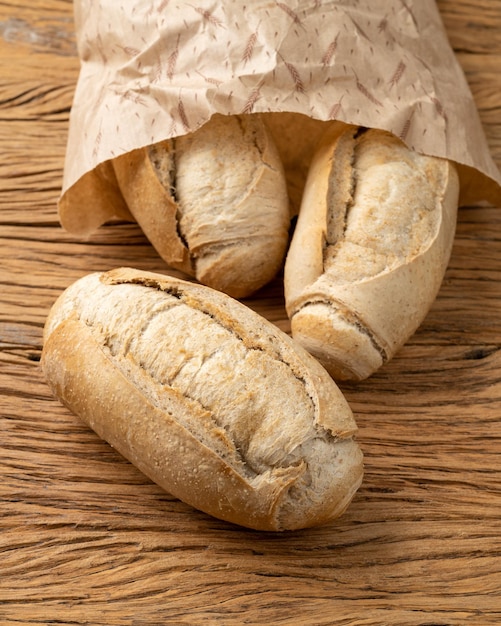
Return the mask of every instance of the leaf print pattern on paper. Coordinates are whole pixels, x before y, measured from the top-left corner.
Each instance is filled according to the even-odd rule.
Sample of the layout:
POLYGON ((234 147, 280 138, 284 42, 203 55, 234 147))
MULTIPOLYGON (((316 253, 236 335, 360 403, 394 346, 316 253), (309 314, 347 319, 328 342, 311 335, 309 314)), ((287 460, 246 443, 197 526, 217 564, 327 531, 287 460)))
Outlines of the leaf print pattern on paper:
POLYGON ((329 115, 327 119, 334 120, 338 119, 340 111, 341 111, 342 104, 341 99, 340 101, 335 103, 329 111, 329 115))
POLYGON ((251 34, 247 42, 242 58, 244 65, 252 58, 254 47, 257 41, 257 30, 251 34))
POLYGON ((334 39, 330 44, 326 51, 322 57, 321 62, 322 60, 322 65, 325 66, 329 65, 336 52, 338 39, 339 37, 339 32, 334 39))
POLYGON ((186 113, 185 107, 182 99, 180 95, 179 97, 178 108, 179 117, 186 132, 189 132, 191 129, 186 113))
POLYGON ((253 112, 255 103, 261 98, 261 84, 256 88, 252 90, 241 112, 243 114, 249 114, 253 112))
POLYGON ((400 80, 406 69, 406 64, 402 61, 400 61, 394 73, 389 82, 390 86, 394 86, 397 85, 400 80))
POLYGON ((378 27, 378 32, 381 34, 385 33, 387 31, 388 21, 387 17, 385 17, 379 22, 378 27))
POLYGON ((175 72, 176 63, 179 55, 179 50, 180 34, 178 34, 177 39, 176 46, 173 52, 171 52, 167 59, 167 77, 171 82, 175 72))
POLYGON ((406 120, 402 128, 402 129, 398 135, 399 137, 402 141, 406 141, 406 138, 409 132, 410 126, 412 121, 413 111, 411 114, 406 120))
POLYGON ((357 77, 356 82, 356 86, 357 90, 361 93, 372 103, 378 106, 383 106, 381 102, 374 96, 370 92, 365 86, 365 85, 361 83, 359 79, 357 77))
POLYGON ((131 58, 135 58, 140 56, 140 49, 129 46, 120 46, 121 50, 124 52, 127 57, 131 58))
POLYGON ((211 11, 204 9, 200 7, 194 7, 197 12, 201 14, 205 21, 206 21, 212 24, 212 25, 220 27, 223 26, 223 23, 213 15, 211 11))
POLYGON ((102 140, 102 132, 100 128, 94 140, 93 151, 93 156, 96 157, 99 152, 100 145, 102 140))
POLYGON ((206 76, 197 70, 197 74, 207 83, 215 86, 218 87, 222 84, 223 81, 213 78, 206 76))
POLYGON ((437 114, 445 120, 447 119, 447 115, 443 106, 441 102, 435 97, 431 97, 431 100, 435 107, 437 114))
POLYGON ((212 0, 177 2, 170 0, 138 0, 122 3, 111 0, 74 0, 79 17, 77 34, 82 66, 72 113, 70 143, 64 185, 76 181, 90 168, 116 154, 150 143, 193 131, 216 113, 231 114, 285 111, 300 113, 321 120, 335 119, 364 126, 385 128, 426 153, 444 154, 455 141, 447 133, 465 118, 473 122, 467 142, 474 143, 482 128, 475 125, 476 108, 470 97, 455 97, 466 82, 448 44, 435 0, 307 0, 264 0, 257 2, 238 0, 217 3, 212 0), (422 45, 420 30, 426 33, 433 46, 422 45), (438 124, 440 133, 425 132, 438 124), (436 63, 441 62, 438 78, 434 73, 436 63))
POLYGON ((292 10, 287 4, 280 2, 275 2, 278 8, 279 8, 287 14, 293 21, 293 22, 299 26, 303 26, 303 25, 297 13, 292 10))
POLYGON ((294 65, 282 59, 282 60, 288 71, 294 83, 295 91, 302 93, 306 92, 303 82, 300 75, 298 71, 294 65))

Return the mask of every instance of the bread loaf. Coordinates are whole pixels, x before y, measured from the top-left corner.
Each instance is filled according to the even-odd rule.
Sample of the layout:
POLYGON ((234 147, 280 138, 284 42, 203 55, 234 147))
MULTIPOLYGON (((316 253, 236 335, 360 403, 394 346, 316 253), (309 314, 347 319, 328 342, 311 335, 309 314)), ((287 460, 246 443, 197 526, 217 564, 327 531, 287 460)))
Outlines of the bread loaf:
POLYGON ((354 438, 357 429, 352 412, 336 384, 316 360, 270 322, 232 298, 207 287, 157 274, 123 268, 108 272, 87 275, 69 287, 55 303, 45 324, 42 368, 49 385, 60 400, 139 469, 177 498, 218 518, 256 529, 277 530, 296 529, 325 523, 344 512, 362 480, 362 453, 354 438))
POLYGON ((115 159, 113 164, 119 187, 130 211, 153 246, 169 266, 181 270, 201 282, 235 297, 244 297, 254 292, 271 280, 282 266, 288 243, 290 221, 288 193, 282 164, 269 131, 259 115, 228 116, 216 115, 196 132, 128 153, 115 159))
POLYGON ((390 133, 373 129, 369 130, 335 123, 320 145, 311 163, 297 223, 285 264, 284 276, 286 305, 293 337, 320 361, 335 379, 361 381, 387 362, 419 327, 436 297, 448 263, 454 239, 458 204, 459 184, 454 165, 446 160, 418 154, 390 133))

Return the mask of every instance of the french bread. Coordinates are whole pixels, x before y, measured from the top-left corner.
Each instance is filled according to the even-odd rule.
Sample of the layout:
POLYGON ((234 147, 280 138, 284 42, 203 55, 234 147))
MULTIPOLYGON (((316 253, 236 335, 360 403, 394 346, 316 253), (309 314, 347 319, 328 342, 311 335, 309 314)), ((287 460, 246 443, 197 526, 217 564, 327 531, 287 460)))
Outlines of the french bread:
POLYGON ((260 115, 227 116, 216 115, 195 132, 127 153, 113 160, 113 165, 120 190, 130 211, 151 243, 168 265, 196 278, 200 282, 238 298, 248 296, 270 281, 282 266, 288 244, 290 222, 288 193, 283 167, 271 134, 260 115))
POLYGON ((355 439, 357 429, 352 412, 336 384, 315 359, 270 322, 236 300, 208 287, 166 276, 121 267, 110 272, 88 274, 67 288, 53 305, 45 325, 41 365, 46 378, 56 397, 151 479, 179 499, 211 515, 253 529, 278 531, 297 529, 326 523, 344 512, 362 481, 362 453, 355 439))
POLYGON ((375 129, 368 130, 335 122, 320 144, 310 166, 297 222, 285 263, 284 288, 287 312, 291 320, 291 335, 321 362, 335 379, 357 381, 368 377, 390 360, 422 323, 436 297, 449 261, 455 233, 458 206, 459 184, 455 166, 449 161, 416 153, 390 133, 375 129))

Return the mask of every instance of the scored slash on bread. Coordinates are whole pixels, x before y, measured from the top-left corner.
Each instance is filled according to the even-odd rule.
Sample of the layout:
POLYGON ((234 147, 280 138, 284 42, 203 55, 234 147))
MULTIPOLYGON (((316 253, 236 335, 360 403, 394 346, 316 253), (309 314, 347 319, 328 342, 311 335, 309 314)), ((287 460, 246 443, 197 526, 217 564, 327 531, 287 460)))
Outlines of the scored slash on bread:
POLYGON ((270 281, 282 266, 288 243, 290 222, 289 201, 283 166, 271 134, 260 115, 229 116, 216 115, 195 132, 127 153, 113 160, 113 166, 120 190, 130 211, 151 243, 168 265, 196 278, 200 282, 238 298, 248 296, 270 281))
POLYGON ((354 439, 357 429, 351 410, 336 384, 318 362, 283 332, 243 304, 213 289, 167 276, 125 268, 103 273, 89 274, 70 286, 53 305, 45 326, 41 368, 56 397, 144 473, 176 497, 216 517, 251 528, 263 530, 288 530, 323 524, 340 515, 350 503, 362 479, 362 452, 354 439))
POLYGON ((446 160, 418 154, 389 132, 335 123, 320 145, 312 161, 306 182, 298 219, 286 260, 284 272, 284 288, 287 312, 291 320, 291 335, 320 361, 335 379, 361 380, 367 377, 392 358, 423 321, 437 295, 448 263, 454 239, 458 205, 459 183, 454 165, 446 160))

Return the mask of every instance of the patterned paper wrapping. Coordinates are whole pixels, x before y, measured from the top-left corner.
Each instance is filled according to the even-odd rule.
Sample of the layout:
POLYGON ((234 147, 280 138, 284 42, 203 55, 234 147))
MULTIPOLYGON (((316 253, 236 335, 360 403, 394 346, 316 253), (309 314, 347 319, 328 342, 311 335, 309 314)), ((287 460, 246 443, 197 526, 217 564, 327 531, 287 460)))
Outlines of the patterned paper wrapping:
POLYGON ((419 152, 444 157, 461 164, 462 204, 479 200, 501 201, 501 175, 491 157, 469 86, 450 46, 434 0, 230 0, 220 1, 140 0, 125 2, 114 0, 75 0, 75 19, 82 66, 72 110, 61 205, 62 224, 75 231, 88 232, 121 210, 113 209, 114 198, 96 167, 121 153, 197 129, 215 113, 232 114, 267 112, 290 112, 282 139, 292 141, 285 149, 301 151, 308 140, 313 141, 328 121, 336 119, 359 125, 390 130, 419 152), (302 128, 305 121, 311 124, 309 131, 302 128))

